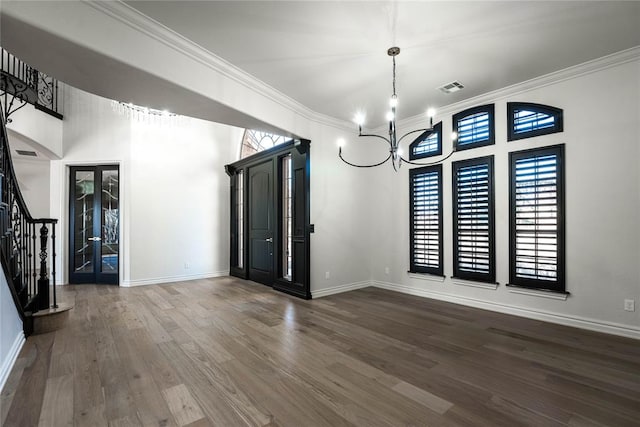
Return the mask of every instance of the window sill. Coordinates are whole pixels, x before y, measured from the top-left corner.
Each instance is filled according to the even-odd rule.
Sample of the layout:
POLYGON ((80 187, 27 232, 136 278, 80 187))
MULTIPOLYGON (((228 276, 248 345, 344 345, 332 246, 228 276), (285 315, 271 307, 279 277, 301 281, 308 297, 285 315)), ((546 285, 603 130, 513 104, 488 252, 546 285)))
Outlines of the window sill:
POLYGON ((492 290, 497 290, 499 283, 495 282, 496 283, 488 282, 482 282, 464 279, 459 278, 451 276, 451 280, 453 284, 463 286, 473 287, 492 290))
POLYGON ((571 293, 568 292, 564 292, 549 290, 527 288, 522 286, 511 284, 507 284, 509 292, 513 293, 546 298, 565 301, 571 293))
POLYGON ((435 282, 443 283, 446 277, 444 276, 437 275, 426 273, 419 273, 408 271, 407 273, 410 278, 428 281, 435 282))

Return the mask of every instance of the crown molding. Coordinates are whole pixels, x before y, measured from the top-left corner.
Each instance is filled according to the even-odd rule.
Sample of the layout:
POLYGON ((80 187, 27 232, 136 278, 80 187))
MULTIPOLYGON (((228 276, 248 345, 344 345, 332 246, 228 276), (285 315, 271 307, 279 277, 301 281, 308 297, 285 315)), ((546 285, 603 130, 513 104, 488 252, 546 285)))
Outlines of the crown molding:
POLYGON ((83 3, 102 13, 155 40, 247 88, 248 89, 313 122, 341 129, 352 128, 349 122, 316 112, 284 94, 276 89, 206 49, 121 1, 100 1, 82 0, 83 3))
MULTIPOLYGON (((206 49, 121 1, 100 1, 82 0, 83 3, 144 34, 224 76, 240 84, 248 89, 313 122, 344 130, 354 128, 351 122, 319 113, 307 107, 206 49)), ((524 93, 534 89, 543 87, 640 59, 640 45, 632 48, 541 76, 503 88, 470 98, 439 108, 437 118, 476 105, 480 105, 487 102, 524 93)), ((403 126, 409 126, 423 122, 423 115, 421 114, 397 122, 403 126)))
MULTIPOLYGON (((439 108, 435 120, 439 121, 444 116, 450 115, 474 106, 481 105, 509 97, 513 97, 530 91, 600 71, 635 61, 640 60, 640 45, 631 48, 573 66, 550 73, 467 99, 439 108)), ((403 126, 408 126, 424 124, 424 115, 422 114, 398 121, 403 126)))

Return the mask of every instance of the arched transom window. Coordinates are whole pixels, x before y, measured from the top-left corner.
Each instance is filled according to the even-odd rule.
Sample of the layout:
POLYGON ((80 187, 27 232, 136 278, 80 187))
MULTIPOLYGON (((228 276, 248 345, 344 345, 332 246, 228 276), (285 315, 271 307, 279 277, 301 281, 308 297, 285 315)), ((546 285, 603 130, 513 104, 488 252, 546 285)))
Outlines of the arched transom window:
POLYGON ((257 153, 271 148, 277 145, 279 145, 291 139, 283 136, 257 130, 246 129, 243 137, 240 158, 242 159, 257 153))

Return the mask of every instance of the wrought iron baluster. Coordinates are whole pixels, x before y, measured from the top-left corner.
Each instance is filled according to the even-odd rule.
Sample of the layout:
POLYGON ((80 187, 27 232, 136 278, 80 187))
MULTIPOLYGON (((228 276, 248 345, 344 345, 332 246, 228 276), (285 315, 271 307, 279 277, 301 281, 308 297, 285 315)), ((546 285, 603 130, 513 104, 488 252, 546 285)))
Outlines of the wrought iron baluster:
POLYGON ((37 247, 37 241, 36 224, 31 222, 32 232, 32 239, 33 253, 32 270, 31 274, 32 278, 32 285, 35 290, 37 283, 37 259, 36 255, 37 247))
POLYGON ((56 222, 52 222, 52 245, 51 249, 52 259, 52 276, 51 274, 53 293, 53 308, 58 308, 56 294, 56 222))
POLYGON ((49 284, 47 266, 47 257, 48 233, 49 231, 45 222, 42 222, 42 225, 40 229, 40 277, 38 281, 38 298, 37 305, 38 309, 45 309, 49 307, 49 284))

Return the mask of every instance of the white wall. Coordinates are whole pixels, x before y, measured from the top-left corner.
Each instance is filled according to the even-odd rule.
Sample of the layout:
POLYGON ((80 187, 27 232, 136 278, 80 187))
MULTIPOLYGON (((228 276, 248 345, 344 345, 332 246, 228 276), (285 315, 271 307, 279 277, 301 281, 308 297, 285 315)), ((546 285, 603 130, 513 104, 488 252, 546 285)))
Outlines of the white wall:
MULTIPOLYGON (((623 300, 629 298, 640 302, 640 182, 638 161, 640 157, 640 60, 633 61, 517 93, 514 88, 450 107, 443 116, 443 130, 451 129, 451 115, 466 108, 487 103, 495 103, 496 145, 456 153, 443 165, 444 199, 444 273, 448 278, 442 282, 427 275, 417 276, 406 274, 409 267, 409 229, 408 170, 397 174, 382 171, 372 184, 379 189, 370 207, 382 236, 372 253, 374 284, 391 289, 506 312, 625 335, 640 337, 640 309, 630 313, 623 310, 623 300), (508 281, 508 152, 554 144, 565 144, 566 184, 566 288, 572 295, 564 301, 513 293, 505 285, 508 281), (452 280, 451 161, 483 156, 495 154, 495 169, 497 280, 501 285, 495 290, 455 285, 452 280), (506 101, 525 101, 551 105, 564 109, 564 132, 512 142, 506 142, 506 101), (390 275, 385 274, 384 267, 390 267, 390 275)), ((444 153, 450 150, 451 142, 445 131, 444 153)))
POLYGON ((366 145, 355 143, 355 129, 338 129, 316 123, 312 128, 311 143, 311 223, 315 225, 315 233, 311 235, 311 290, 313 298, 369 284, 371 277, 371 267, 370 236, 375 234, 375 228, 372 222, 373 215, 369 210, 369 195, 376 189, 369 184, 375 173, 373 170, 352 168, 341 162, 338 156, 337 138, 343 138, 349 141, 348 154, 358 159, 371 158, 366 145))
POLYGON ((19 352, 24 342, 24 336, 22 328, 22 324, 10 293, 9 288, 4 273, 0 273, 0 370, 0 392, 2 390, 19 352))
POLYGON ((13 155, 12 158, 14 169, 23 198, 33 218, 48 218, 50 213, 50 162, 47 160, 40 160, 22 159, 17 155, 13 155))
POLYGON ((28 104, 13 113, 10 118, 13 121, 7 125, 8 134, 11 142, 12 133, 18 134, 25 144, 31 145, 49 159, 59 159, 62 155, 62 121, 50 115, 38 110, 30 104, 28 104))
POLYGON ((166 127, 134 122, 132 129, 130 196, 131 216, 129 226, 131 257, 131 285, 229 274, 229 179, 224 170, 224 165, 236 160, 239 145, 244 130, 200 120, 185 118, 180 126, 166 127))

